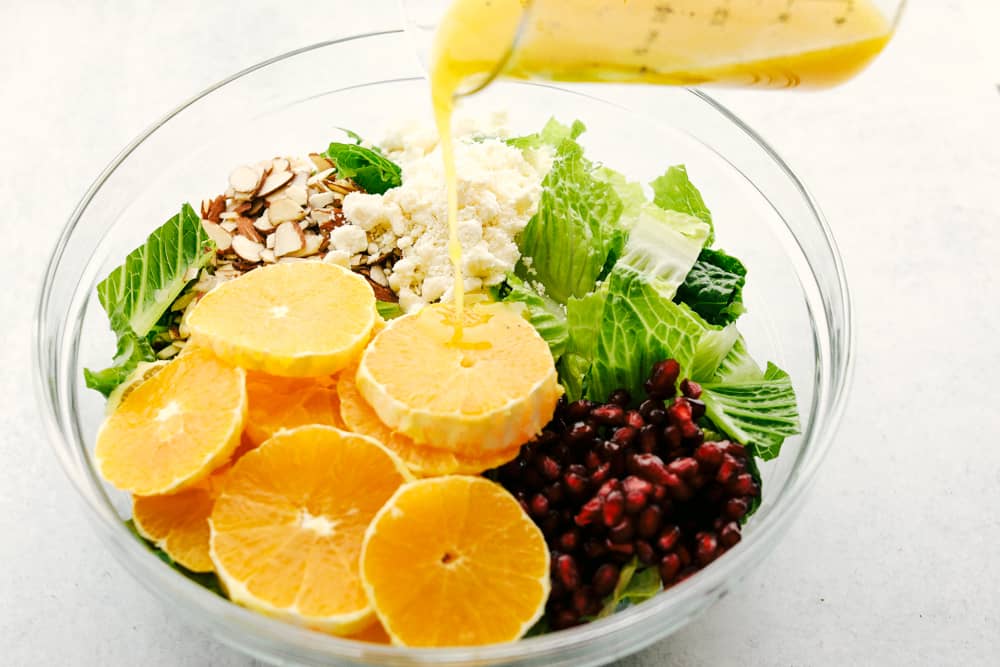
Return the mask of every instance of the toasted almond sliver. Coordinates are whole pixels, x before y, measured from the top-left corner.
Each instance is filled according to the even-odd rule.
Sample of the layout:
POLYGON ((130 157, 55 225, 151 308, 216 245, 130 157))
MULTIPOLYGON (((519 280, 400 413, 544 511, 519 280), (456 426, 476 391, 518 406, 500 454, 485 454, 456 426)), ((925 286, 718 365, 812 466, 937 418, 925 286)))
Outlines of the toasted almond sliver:
POLYGON ((322 193, 312 194, 308 199, 309 206, 314 209, 322 208, 333 203, 335 199, 335 194, 331 192, 324 192, 322 193))
POLYGON ((232 211, 225 211, 220 214, 220 220, 224 221, 229 220, 234 220, 239 217, 240 214, 234 210, 232 211))
POLYGON ((255 220, 253 224, 256 229, 264 233, 268 233, 274 229, 274 226, 270 222, 268 209, 265 209, 262 213, 260 217, 255 220))
POLYGON ((276 236, 274 233, 270 233, 265 240, 266 248, 273 249, 275 245, 276 236))
POLYGON ((274 245, 274 252, 277 257, 281 257, 289 254, 296 253, 304 247, 305 243, 305 238, 299 225, 294 222, 288 221, 279 225, 273 235, 275 240, 274 245))
POLYGON ((250 166, 242 166, 236 168, 230 175, 229 180, 230 184, 236 192, 245 193, 253 193, 257 188, 260 183, 262 172, 250 166))
POLYGON ((290 163, 288 159, 278 157, 280 158, 274 158, 271 162, 274 171, 290 171, 290 163))
POLYGON ((232 247, 235 253, 243 259, 252 262, 259 262, 261 259, 260 254, 264 247, 262 244, 252 241, 241 235, 233 236, 232 243, 232 247))
POLYGON ((286 196, 273 200, 269 209, 269 219, 272 225, 276 225, 288 221, 296 221, 302 219, 305 214, 304 209, 286 196))
POLYGON ((205 231, 216 245, 217 250, 224 251, 230 248, 231 244, 231 237, 229 233, 222 228, 219 224, 206 220, 202 220, 202 225, 205 231))
POLYGON ((384 287, 388 287, 388 281, 385 274, 380 266, 375 265, 371 267, 369 277, 370 275, 371 280, 384 287))
POLYGON ((315 255, 318 251, 323 242, 323 237, 317 234, 308 233, 304 235, 304 240, 303 247, 298 251, 294 253, 296 256, 305 257, 315 255))
POLYGON ((257 196, 266 196, 276 191, 290 182, 294 177, 291 171, 284 170, 275 170, 270 173, 261 186, 257 196))
POLYGON ((275 253, 272 249, 263 249, 260 253, 261 260, 266 263, 275 263, 277 260, 275 253))
POLYGON ((227 219, 220 223, 220 227, 227 232, 231 234, 237 230, 237 224, 235 219, 227 219))
POLYGON ((331 161, 327 158, 319 154, 310 153, 309 158, 315 166, 316 169, 321 172, 328 169, 332 169, 333 166, 331 161))
POLYGON ((308 185, 317 185, 323 183, 329 176, 335 172, 335 168, 331 167, 330 168, 322 170, 310 177, 308 181, 308 185))
POLYGON ((256 229, 252 220, 245 217, 241 217, 236 220, 238 232, 241 235, 257 243, 262 243, 264 239, 256 229))

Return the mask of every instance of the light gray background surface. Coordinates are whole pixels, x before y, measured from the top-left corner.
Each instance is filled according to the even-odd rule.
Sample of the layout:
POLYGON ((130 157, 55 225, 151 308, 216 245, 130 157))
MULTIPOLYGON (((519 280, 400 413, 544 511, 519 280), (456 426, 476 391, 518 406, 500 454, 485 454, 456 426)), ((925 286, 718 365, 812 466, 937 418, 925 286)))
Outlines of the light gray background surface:
MULTIPOLYGON (((779 548, 733 594, 677 634, 621 665, 988 665, 1000 655, 1000 457, 997 376, 1000 366, 1000 103, 1000 61, 991 71, 983 56, 1000 37, 995 0, 913 0, 899 33, 883 58, 857 82, 822 94, 719 93, 719 97, 776 146, 811 188, 835 229, 853 288, 859 334, 856 381, 838 439, 800 516, 779 548)), ((252 661, 200 634, 147 593, 111 559, 91 531, 41 431, 31 389, 30 348, 32 310, 46 257, 73 205, 102 167, 133 137, 179 101, 240 68, 307 43, 397 24, 392 2, 248 0, 241 2, 3 0, 0 8, 0 237, 7 245, 0 261, 0 388, 0 666, 248 666, 252 661)))

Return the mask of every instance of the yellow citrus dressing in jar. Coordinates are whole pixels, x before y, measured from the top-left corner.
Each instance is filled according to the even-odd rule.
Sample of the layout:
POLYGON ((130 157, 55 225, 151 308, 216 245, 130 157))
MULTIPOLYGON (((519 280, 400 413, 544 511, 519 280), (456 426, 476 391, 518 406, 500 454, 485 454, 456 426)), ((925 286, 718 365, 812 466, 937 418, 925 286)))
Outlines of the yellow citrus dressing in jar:
POLYGON ((778 88, 835 86, 857 74, 885 47, 894 27, 871 0, 454 0, 438 27, 432 53, 431 79, 432 101, 441 144, 448 195, 449 251, 455 274, 456 339, 460 337, 464 297, 461 249, 457 235, 457 189, 451 120, 456 95, 471 92, 487 84, 494 76, 579 82, 621 82, 678 85, 720 84, 733 86, 778 88))

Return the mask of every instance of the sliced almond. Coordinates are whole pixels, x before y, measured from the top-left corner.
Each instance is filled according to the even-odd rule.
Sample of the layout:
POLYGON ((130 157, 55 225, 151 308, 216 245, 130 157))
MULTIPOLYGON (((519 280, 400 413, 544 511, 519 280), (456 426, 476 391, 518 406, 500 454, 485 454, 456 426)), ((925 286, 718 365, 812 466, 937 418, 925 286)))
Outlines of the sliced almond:
POLYGON ((309 178, 308 183, 311 186, 321 184, 330 176, 336 171, 332 166, 331 167, 320 171, 309 178))
POLYGON ((208 220, 202 220, 202 225, 205 231, 215 244, 218 251, 224 251, 230 248, 232 240, 230 234, 223 229, 220 225, 208 220))
POLYGON ((370 268, 369 276, 371 280, 384 287, 388 287, 388 281, 385 274, 380 266, 375 265, 370 268))
POLYGON ((238 234, 239 234, 258 244, 263 243, 263 238, 257 230, 255 229, 254 222, 248 218, 242 216, 236 220, 238 234))
POLYGON ((290 171, 290 163, 288 159, 284 158, 274 158, 271 162, 273 171, 290 171))
POLYGON ((277 260, 275 253, 272 249, 263 249, 260 253, 261 260, 266 263, 275 263, 277 260))
POLYGON ((235 169, 229 176, 229 182, 235 192, 244 193, 251 193, 255 192, 260 184, 260 180, 262 176, 262 172, 249 166, 242 166, 235 169))
POLYGON ((317 224, 321 226, 330 222, 333 212, 325 209, 313 209, 308 216, 317 224))
POLYGON ((235 220, 240 214, 234 210, 232 211, 225 211, 220 214, 220 220, 222 221, 231 220, 235 220))
POLYGON ((237 224, 234 219, 226 219, 220 223, 220 227, 230 234, 234 233, 237 229, 237 224))
POLYGON ((334 193, 330 192, 311 194, 308 198, 308 203, 311 208, 316 209, 325 207, 333 203, 336 197, 334 193))
POLYGON ((269 219, 269 210, 265 209, 259 217, 253 223, 255 228, 263 233, 267 233, 273 230, 274 228, 269 219))
POLYGON ((306 206, 308 202, 308 194, 306 188, 294 185, 290 185, 285 188, 284 192, 286 196, 300 206, 306 206))
POLYGON ((332 169, 333 165, 329 159, 319 154, 312 153, 308 156, 318 171, 323 171, 328 169, 332 169))
POLYGON ((272 233, 267 236, 265 243, 267 249, 273 249, 275 245, 276 235, 272 233))
POLYGON ((290 182, 294 176, 289 170, 273 170, 267 177, 262 184, 258 192, 258 196, 266 196, 276 191, 290 182))
POLYGON ((232 247, 236 254, 243 259, 250 262, 259 262, 261 259, 260 252, 265 249, 262 244, 252 241, 241 235, 233 236, 232 243, 232 247))
POLYGON ((288 221, 297 221, 303 218, 305 214, 304 209, 286 196, 273 200, 269 209, 269 218, 272 225, 276 225, 288 221))
POLYGON ((273 249, 276 256, 281 257, 294 253, 298 253, 305 245, 305 237, 299 225, 294 222, 288 221, 279 225, 273 235, 275 240, 273 249))
POLYGON ((296 256, 305 257, 311 256, 317 254, 325 239, 319 234, 306 233, 304 236, 304 240, 303 247, 298 251, 294 253, 296 256))

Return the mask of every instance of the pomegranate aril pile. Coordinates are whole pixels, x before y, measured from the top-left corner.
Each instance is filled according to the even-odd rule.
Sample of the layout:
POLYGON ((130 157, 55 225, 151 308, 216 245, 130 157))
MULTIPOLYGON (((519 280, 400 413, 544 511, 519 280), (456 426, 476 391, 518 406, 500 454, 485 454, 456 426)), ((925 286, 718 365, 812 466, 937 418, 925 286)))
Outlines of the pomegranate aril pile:
POLYGON ((760 494, 745 447, 729 441, 706 442, 698 421, 706 413, 698 383, 684 379, 677 388, 681 369, 674 359, 655 363, 644 387, 646 396, 635 398, 622 388, 611 393, 606 403, 561 401, 552 420, 537 438, 523 447, 517 459, 496 470, 495 478, 514 494, 545 535, 552 557, 552 590, 546 612, 553 630, 573 626, 600 612, 605 598, 615 589, 622 566, 637 558, 641 567, 656 567, 666 588, 696 573, 741 541, 741 521, 760 494))

